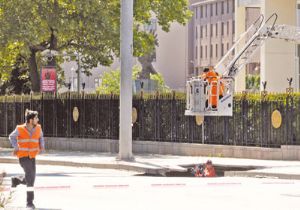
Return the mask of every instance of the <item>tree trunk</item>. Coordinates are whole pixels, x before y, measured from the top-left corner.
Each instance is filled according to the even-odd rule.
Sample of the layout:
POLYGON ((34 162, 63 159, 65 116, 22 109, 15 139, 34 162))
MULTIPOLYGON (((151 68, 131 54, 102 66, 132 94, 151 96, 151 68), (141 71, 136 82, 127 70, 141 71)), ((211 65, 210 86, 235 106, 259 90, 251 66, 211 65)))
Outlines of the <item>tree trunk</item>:
POLYGON ((31 90, 34 92, 40 92, 40 79, 38 70, 37 66, 36 57, 36 52, 33 50, 31 50, 31 53, 29 59, 29 72, 31 83, 31 90))
MULTIPOLYGON (((49 28, 51 29, 50 46, 49 49, 52 50, 57 50, 57 39, 55 35, 54 36, 54 32, 53 28, 49 28)), ((54 55, 53 57, 49 58, 48 59, 47 65, 50 66, 56 67, 56 59, 54 55)), ((57 4, 57 1, 54 2, 57 4)))

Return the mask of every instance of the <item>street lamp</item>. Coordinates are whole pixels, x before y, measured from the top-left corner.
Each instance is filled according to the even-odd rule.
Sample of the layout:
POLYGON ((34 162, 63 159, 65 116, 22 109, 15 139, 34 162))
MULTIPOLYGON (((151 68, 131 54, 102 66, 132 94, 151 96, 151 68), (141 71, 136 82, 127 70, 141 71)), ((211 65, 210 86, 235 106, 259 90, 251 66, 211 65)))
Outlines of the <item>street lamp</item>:
POLYGON ((120 101, 120 116, 119 139, 119 159, 124 160, 133 160, 132 151, 132 126, 131 128, 132 120, 132 62, 133 56, 132 58, 133 34, 133 0, 120 0, 121 4, 121 21, 120 36, 121 68, 120 101))

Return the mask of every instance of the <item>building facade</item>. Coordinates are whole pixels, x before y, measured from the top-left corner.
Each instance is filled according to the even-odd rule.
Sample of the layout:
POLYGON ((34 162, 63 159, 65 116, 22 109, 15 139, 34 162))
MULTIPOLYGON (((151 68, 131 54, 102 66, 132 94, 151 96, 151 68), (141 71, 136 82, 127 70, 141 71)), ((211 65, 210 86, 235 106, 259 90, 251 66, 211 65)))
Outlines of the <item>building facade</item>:
POLYGON ((235 10, 235 4, 234 0, 202 0, 198 2, 191 5, 191 8, 194 13, 193 20, 189 23, 192 25, 189 29, 189 37, 191 40, 189 43, 189 75, 198 75, 202 72, 205 67, 214 66, 224 55, 230 48, 234 44, 235 30, 235 20, 234 16, 235 10))

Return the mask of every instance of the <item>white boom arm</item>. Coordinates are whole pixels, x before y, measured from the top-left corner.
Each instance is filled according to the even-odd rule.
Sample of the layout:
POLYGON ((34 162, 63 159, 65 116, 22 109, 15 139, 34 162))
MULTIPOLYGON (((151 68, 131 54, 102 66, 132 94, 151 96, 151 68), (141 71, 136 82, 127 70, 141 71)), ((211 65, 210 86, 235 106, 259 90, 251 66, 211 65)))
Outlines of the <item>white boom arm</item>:
POLYGON ((264 19, 262 15, 250 26, 246 32, 242 34, 232 47, 220 61, 215 67, 215 69, 220 75, 232 77, 234 78, 237 74, 244 66, 250 62, 255 53, 265 42, 268 38, 281 39, 296 42, 300 42, 300 28, 295 26, 283 25, 276 25, 277 17, 279 16, 275 13, 263 24, 264 19))

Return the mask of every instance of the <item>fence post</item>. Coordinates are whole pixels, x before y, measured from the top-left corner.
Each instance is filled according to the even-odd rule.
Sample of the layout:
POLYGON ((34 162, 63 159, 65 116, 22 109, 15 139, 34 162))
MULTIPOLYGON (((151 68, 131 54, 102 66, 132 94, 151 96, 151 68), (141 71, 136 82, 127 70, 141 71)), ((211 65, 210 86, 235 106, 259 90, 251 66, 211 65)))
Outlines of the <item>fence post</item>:
POLYGON ((8 136, 8 110, 7 105, 8 107, 7 102, 7 94, 5 94, 5 100, 4 98, 5 102, 5 136, 8 136))
POLYGON ((52 127, 53 125, 52 130, 52 135, 55 136, 55 114, 56 116, 55 109, 55 104, 56 92, 53 92, 52 103, 52 109, 53 113, 52 118, 52 127))
POLYGON ((144 128, 143 130, 144 126, 143 127, 144 123, 144 105, 143 90, 141 90, 141 93, 139 103, 139 110, 138 117, 139 115, 138 119, 139 123, 138 122, 139 130, 139 138, 138 136, 139 140, 145 139, 144 138, 144 128))
POLYGON ((242 102, 242 145, 244 145, 248 146, 247 136, 248 132, 248 127, 247 123, 248 115, 248 109, 247 92, 245 91, 243 91, 242 102))
POLYGON ((289 88, 286 89, 287 96, 286 99, 286 137, 286 144, 289 145, 293 145, 294 143, 293 123, 294 119, 294 105, 293 94, 294 90, 292 87, 292 83, 293 79, 292 78, 288 78, 287 80, 289 84, 289 88))
MULTIPOLYGON (((109 134, 108 138, 110 139, 114 138, 112 137, 113 135, 112 136, 113 131, 113 122, 112 117, 113 117, 112 113, 113 109, 112 107, 113 103, 112 104, 113 96, 113 92, 110 93, 109 104, 109 111, 108 109, 109 113, 109 131, 108 136, 109 134)), ((120 125, 120 122, 119 123, 120 125)), ((118 138, 119 140, 119 137, 118 138)))
MULTIPOLYGON (((266 82, 262 84, 264 84, 264 91, 261 91, 261 114, 262 120, 261 118, 261 123, 260 127, 263 128, 267 127, 268 129, 268 126, 263 124, 266 120, 267 123, 266 116, 266 105, 267 101, 266 101, 268 93, 265 89, 266 89, 266 82)), ((264 131, 266 130, 261 129, 261 147, 263 147, 264 142, 262 141, 267 141, 268 143, 268 130, 264 131)), ((268 146, 267 142, 266 145, 267 146, 268 146)))
MULTIPOLYGON (((22 92, 21 97, 21 114, 25 113, 24 110, 23 98, 24 94, 22 92)), ((24 118, 21 117, 21 122, 24 122, 24 118)))
POLYGON ((13 124, 15 127, 16 123, 16 96, 17 95, 13 94, 14 102, 13 107, 14 105, 14 109, 12 115, 13 113, 13 124))
POLYGON ((80 131, 81 135, 80 135, 83 139, 85 136, 85 124, 86 126, 85 117, 85 99, 84 84, 83 86, 82 97, 81 101, 82 101, 83 112, 82 113, 82 123, 80 124, 81 126, 79 127, 81 127, 80 131))
POLYGON ((72 114, 71 105, 71 94, 69 90, 68 97, 67 112, 67 137, 70 137, 71 135, 71 119, 72 121, 71 112, 72 114))
POLYGON ((174 112, 176 100, 175 102, 175 95, 176 95, 175 91, 172 91, 171 109, 170 112, 171 110, 171 140, 173 143, 175 139, 176 142, 176 130, 178 129, 174 129, 175 123, 176 125, 176 120, 177 112, 174 112))
MULTIPOLYGON (((42 108, 42 114, 43 118, 42 119, 42 127, 45 131, 46 130, 44 126, 44 120, 45 122, 44 118, 45 120, 44 107, 44 93, 43 91, 41 96, 42 104, 41 102, 42 108)), ((22 102, 22 97, 21 100, 22 102)))
POLYGON ((159 91, 156 91, 156 98, 155 102, 156 100, 155 109, 155 141, 159 140, 159 135, 160 137, 159 130, 160 132, 159 127, 159 114, 160 116, 159 109, 159 91))

